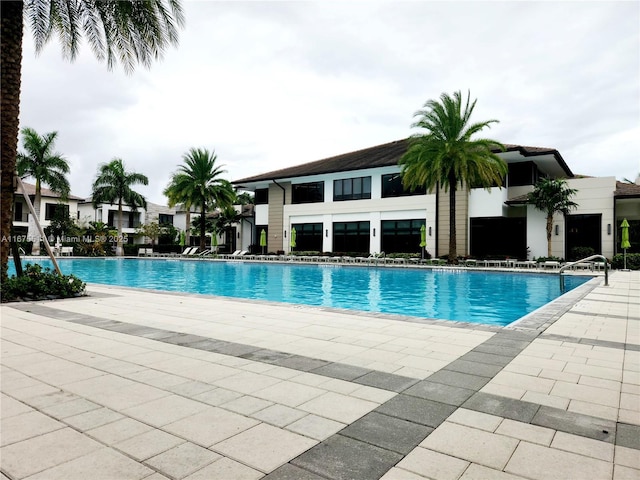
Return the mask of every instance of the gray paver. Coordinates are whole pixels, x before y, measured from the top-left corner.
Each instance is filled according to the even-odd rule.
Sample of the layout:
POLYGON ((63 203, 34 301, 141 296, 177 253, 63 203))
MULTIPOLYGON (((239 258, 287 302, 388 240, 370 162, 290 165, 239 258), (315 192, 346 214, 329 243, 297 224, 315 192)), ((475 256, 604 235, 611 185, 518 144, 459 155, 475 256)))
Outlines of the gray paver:
POLYGON ((461 405, 476 392, 473 390, 467 389, 424 380, 416 384, 404 392, 406 395, 410 395, 426 399, 457 406, 461 405))
POLYGON ((353 439, 339 435, 335 435, 325 442, 320 444, 293 460, 292 464, 323 476, 337 480, 350 480, 357 479, 361 480, 378 479, 402 458, 402 455, 353 439))
POLYGON ((629 448, 640 450, 640 426, 621 423, 618 423, 617 427, 615 443, 618 445, 629 448))
POLYGON ((463 360, 455 360, 446 366, 443 370, 448 370, 486 377, 493 377, 503 369, 503 366, 489 364, 485 363, 471 362, 463 360))
POLYGON ((442 383, 451 386, 465 388, 473 390, 478 390, 491 380, 486 377, 477 376, 459 372, 446 370, 441 370, 431 375, 428 380, 432 382, 442 383))
POLYGON ((465 408, 503 417, 527 423, 529 424, 541 407, 537 404, 480 392, 474 395, 462 405, 465 408))
POLYGON ((456 407, 442 403, 410 396, 404 394, 400 394, 386 402, 374 411, 431 427, 438 427, 456 408, 456 407))
POLYGON ((401 392, 417 382, 418 379, 376 371, 367 374, 354 380, 354 383, 370 386, 396 392, 401 392))
POLYGON ((285 358, 274 362, 274 364, 280 366, 308 372, 330 363, 326 361, 305 357, 297 355, 292 355, 291 357, 285 358))
POLYGON ((569 433, 612 443, 614 442, 616 431, 616 423, 612 421, 566 411, 550 407, 541 406, 531 422, 532 424, 542 426, 569 433))
POLYGON ((371 372, 372 370, 360 367, 339 363, 331 363, 315 369, 311 372, 317 374, 348 381, 356 379, 371 372))
POLYGON ((341 431, 340 434, 349 437, 399 453, 407 454, 421 442, 427 435, 433 431, 433 428, 428 427, 404 420, 375 412, 366 415, 341 431))
POLYGON ((465 361, 474 362, 485 363, 493 365, 505 366, 513 360, 513 357, 480 352, 469 352, 459 358, 465 361))

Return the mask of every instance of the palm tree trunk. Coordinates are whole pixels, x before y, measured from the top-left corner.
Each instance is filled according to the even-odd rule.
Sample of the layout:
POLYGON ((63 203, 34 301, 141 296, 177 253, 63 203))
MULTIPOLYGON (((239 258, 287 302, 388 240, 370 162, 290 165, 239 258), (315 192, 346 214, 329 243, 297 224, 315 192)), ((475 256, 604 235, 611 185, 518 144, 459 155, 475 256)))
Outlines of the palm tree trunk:
POLYGON ((40 246, 41 239, 36 223, 41 221, 41 189, 39 180, 36 180, 36 188, 34 201, 35 219, 30 216, 29 226, 28 235, 33 241, 33 244, 31 252, 32 255, 40 255, 41 251, 40 246))
POLYGON ((202 204, 201 214, 200 235, 200 251, 204 251, 205 249, 205 230, 206 216, 205 214, 206 204, 204 201, 202 204))
POLYGON ((449 177, 449 189, 450 211, 449 220, 450 226, 449 250, 448 263, 453 264, 457 264, 457 249, 456 226, 455 222, 456 220, 456 180, 454 175, 450 172, 449 177))
POLYGON ((123 215, 122 204, 122 200, 120 200, 118 206, 118 228, 116 248, 116 256, 123 256, 124 254, 122 240, 123 235, 122 232, 123 215))
POLYGON ((185 217, 186 224, 185 233, 185 246, 190 246, 190 231, 191 227, 190 210, 191 207, 188 207, 185 217))
POLYGON ((547 256, 550 257, 552 256, 552 250, 551 243, 553 224, 553 217, 552 215, 548 215, 546 221, 547 219, 546 225, 546 229, 548 248, 548 252, 547 256))
POLYGON ((1 167, 0 180, 0 237, 0 282, 6 280, 8 275, 8 264, 13 216, 13 207, 15 187, 14 182, 18 141, 22 51, 23 23, 23 1, 13 1, 11 2, 0 2, 1 19, 0 34, 0 69, 1 73, 0 78, 0 122, 2 126, 0 136, 1 167))

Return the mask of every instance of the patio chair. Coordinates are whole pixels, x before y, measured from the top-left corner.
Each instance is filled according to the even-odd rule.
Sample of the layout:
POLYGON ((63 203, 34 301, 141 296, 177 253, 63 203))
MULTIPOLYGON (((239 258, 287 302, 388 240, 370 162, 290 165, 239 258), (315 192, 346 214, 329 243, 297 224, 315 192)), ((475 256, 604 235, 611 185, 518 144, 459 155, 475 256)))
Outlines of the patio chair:
POLYGON ((198 247, 188 247, 178 256, 187 256, 192 255, 196 253, 198 249, 198 247))

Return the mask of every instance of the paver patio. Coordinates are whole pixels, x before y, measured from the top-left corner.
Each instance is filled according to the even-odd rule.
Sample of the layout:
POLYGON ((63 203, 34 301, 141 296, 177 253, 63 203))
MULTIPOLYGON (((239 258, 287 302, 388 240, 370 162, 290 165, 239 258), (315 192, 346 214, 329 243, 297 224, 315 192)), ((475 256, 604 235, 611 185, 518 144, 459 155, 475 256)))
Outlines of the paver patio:
POLYGON ((238 479, 502 479, 640 479, 640 272, 613 272, 607 288, 598 277, 507 328, 288 305, 90 285, 88 298, 1 305, 0 464, 3 480, 238 479))

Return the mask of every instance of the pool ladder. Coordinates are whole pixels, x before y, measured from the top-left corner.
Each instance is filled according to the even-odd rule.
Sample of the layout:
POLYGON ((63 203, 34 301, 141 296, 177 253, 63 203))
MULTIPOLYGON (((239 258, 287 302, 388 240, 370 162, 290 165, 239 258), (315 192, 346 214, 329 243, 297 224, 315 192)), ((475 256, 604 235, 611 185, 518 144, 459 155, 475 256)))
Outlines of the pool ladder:
POLYGON ((608 262, 606 258, 602 255, 596 254, 567 264, 561 267, 559 271, 560 287, 561 293, 565 293, 564 277, 562 274, 563 270, 567 269, 571 267, 576 264, 589 261, 595 259, 602 259, 604 262, 604 271, 605 279, 604 286, 608 286, 608 262))

